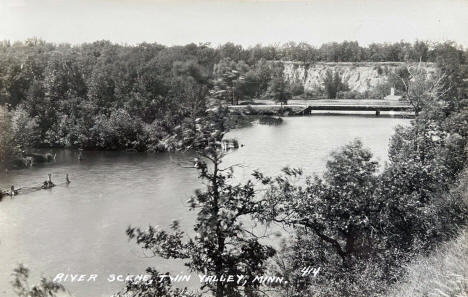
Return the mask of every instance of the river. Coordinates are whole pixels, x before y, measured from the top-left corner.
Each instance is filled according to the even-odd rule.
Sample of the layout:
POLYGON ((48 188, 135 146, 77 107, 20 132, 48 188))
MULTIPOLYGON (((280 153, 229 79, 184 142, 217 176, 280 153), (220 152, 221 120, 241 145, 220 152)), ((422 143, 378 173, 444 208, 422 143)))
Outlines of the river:
MULTIPOLYGON (((12 171, 7 175, 0 174, 0 186, 5 188, 12 184, 23 186, 39 184, 52 172, 55 183, 62 183, 67 172, 72 182, 69 186, 61 185, 49 190, 42 190, 18 196, 14 199, 6 198, 0 204, 0 296, 12 296, 9 281, 12 270, 19 263, 25 263, 32 271, 32 280, 36 281, 41 274, 53 277, 58 273, 99 274, 97 281, 88 283, 65 283, 67 288, 76 297, 109 296, 122 288, 122 283, 108 282, 105 277, 110 274, 142 274, 147 266, 154 266, 161 272, 168 271, 175 274, 186 271, 181 263, 146 257, 142 250, 129 241, 125 233, 127 226, 146 226, 150 224, 165 227, 175 219, 180 221, 182 229, 190 233, 194 213, 188 211, 185 203, 195 189, 200 187, 195 170, 184 168, 183 164, 194 157, 189 153, 158 154, 111 152, 85 152, 83 160, 79 162, 76 151, 59 150, 55 161, 32 169, 12 171)), ((257 125, 232 131, 227 136, 237 138, 244 146, 225 157, 225 164, 243 164, 235 170, 236 179, 247 179, 252 170, 258 169, 267 174, 277 174, 283 166, 302 167, 307 174, 322 173, 329 153, 357 137, 361 139, 381 163, 386 161, 388 143, 395 126, 409 124, 409 119, 387 117, 330 115, 315 115, 310 117, 296 117, 284 118, 284 124, 279 126, 267 126, 257 125)))

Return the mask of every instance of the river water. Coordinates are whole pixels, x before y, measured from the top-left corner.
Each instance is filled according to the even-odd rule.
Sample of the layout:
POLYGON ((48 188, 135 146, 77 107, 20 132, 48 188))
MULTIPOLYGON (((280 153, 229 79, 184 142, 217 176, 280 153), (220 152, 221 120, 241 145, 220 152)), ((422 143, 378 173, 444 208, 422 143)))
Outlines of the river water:
MULTIPOLYGON (((76 297, 108 296, 120 289, 123 283, 106 281, 108 274, 140 274, 148 266, 154 266, 161 272, 181 273, 186 271, 182 263, 147 257, 140 248, 128 241, 125 231, 129 225, 146 227, 150 224, 165 227, 175 219, 180 221, 183 230, 190 234, 194 213, 188 212, 185 202, 196 188, 201 187, 195 170, 184 168, 184 163, 193 158, 190 153, 158 154, 112 152, 85 152, 80 162, 75 151, 59 150, 55 162, 25 170, 11 171, 8 175, 0 174, 0 187, 5 188, 12 184, 19 186, 37 185, 46 179, 48 173, 52 173, 54 182, 62 184, 68 172, 73 183, 67 186, 60 185, 50 190, 42 190, 18 196, 14 199, 7 198, 0 202, 0 296, 12 296, 9 281, 12 270, 19 263, 25 263, 32 271, 32 282, 42 275, 53 277, 60 273, 87 274, 99 274, 97 282, 65 283, 68 290, 76 297)), ((383 163, 386 159, 388 142, 395 126, 409 124, 409 119, 387 117, 330 115, 315 115, 310 117, 297 117, 285 118, 284 124, 279 126, 267 126, 257 125, 232 131, 227 136, 236 138, 245 146, 225 156, 225 164, 243 164, 235 170, 236 178, 246 180, 254 168, 274 176, 283 166, 302 167, 307 174, 322 173, 329 153, 357 137, 374 153, 375 158, 383 163)))

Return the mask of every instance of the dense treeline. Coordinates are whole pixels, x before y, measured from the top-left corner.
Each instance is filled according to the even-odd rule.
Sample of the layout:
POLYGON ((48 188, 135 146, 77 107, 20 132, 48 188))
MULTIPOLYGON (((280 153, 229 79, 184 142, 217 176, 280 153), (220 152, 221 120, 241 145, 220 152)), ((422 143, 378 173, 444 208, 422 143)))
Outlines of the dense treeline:
MULTIPOLYGON (((383 44, 373 44, 366 47, 359 46, 357 42, 329 43, 318 48, 305 44, 290 43, 280 46, 258 46, 246 48, 230 43, 214 48, 206 44, 167 47, 159 44, 144 43, 134 46, 120 45, 102 41, 73 46, 68 44, 53 44, 35 38, 22 42, 11 43, 6 41, 0 44, 0 105, 5 105, 9 111, 7 129, 3 138, 11 140, 7 145, 18 153, 36 147, 77 147, 85 149, 156 151, 172 150, 191 144, 177 136, 181 127, 204 115, 207 104, 216 98, 235 104, 244 99, 266 97, 285 103, 293 96, 304 93, 303 86, 284 81, 282 63, 270 63, 271 60, 291 60, 307 62, 324 61, 429 61, 445 67, 446 73, 458 73, 455 69, 465 62, 467 53, 454 43, 431 44, 426 42, 383 44)), ((340 78, 334 77, 329 81, 324 81, 324 95, 337 97, 347 89, 338 84, 340 78)), ((454 80, 461 78, 449 77, 454 80)))

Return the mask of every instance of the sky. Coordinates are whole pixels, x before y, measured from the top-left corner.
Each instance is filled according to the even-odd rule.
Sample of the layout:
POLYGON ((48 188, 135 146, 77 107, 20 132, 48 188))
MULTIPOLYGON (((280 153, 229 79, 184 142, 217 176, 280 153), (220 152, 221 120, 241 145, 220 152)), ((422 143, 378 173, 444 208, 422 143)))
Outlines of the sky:
POLYGON ((306 42, 317 46, 326 42, 357 41, 363 45, 375 42, 413 41, 417 40, 440 41, 452 40, 468 48, 468 0, 304 0, 300 1, 260 0, 84 0, 0 0, 0 39, 13 41, 36 37, 52 42, 76 44, 104 39, 123 44, 137 44, 143 42, 156 42, 167 45, 181 45, 193 42, 197 43, 208 42, 215 46, 229 41, 246 46, 284 43, 289 41, 306 42))

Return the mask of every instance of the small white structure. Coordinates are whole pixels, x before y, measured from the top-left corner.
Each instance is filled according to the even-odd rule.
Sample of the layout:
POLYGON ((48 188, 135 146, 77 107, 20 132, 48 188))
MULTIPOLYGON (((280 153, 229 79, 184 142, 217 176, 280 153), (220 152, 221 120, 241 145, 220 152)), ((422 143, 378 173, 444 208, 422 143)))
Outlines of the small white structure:
POLYGON ((395 95, 395 90, 392 86, 391 90, 391 94, 383 98, 386 100, 392 100, 397 101, 401 99, 402 97, 403 96, 399 96, 395 95))

